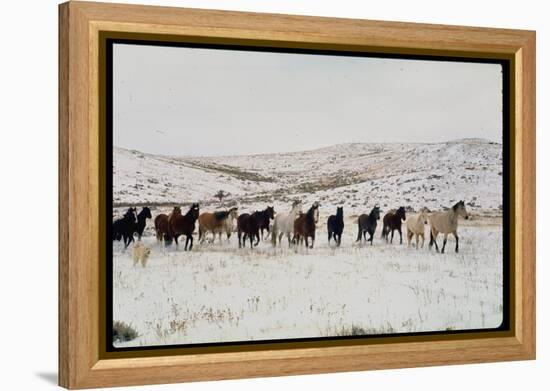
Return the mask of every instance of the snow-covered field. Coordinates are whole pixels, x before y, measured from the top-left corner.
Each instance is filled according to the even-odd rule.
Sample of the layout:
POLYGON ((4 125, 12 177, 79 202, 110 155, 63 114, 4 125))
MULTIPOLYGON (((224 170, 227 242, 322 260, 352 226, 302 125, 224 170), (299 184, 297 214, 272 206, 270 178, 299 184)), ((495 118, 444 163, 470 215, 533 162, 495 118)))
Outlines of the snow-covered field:
POLYGON ((121 245, 115 245, 114 264, 114 319, 130 323, 139 333, 139 338, 116 346, 160 345, 334 336, 365 332, 370 334, 487 328, 498 327, 502 320, 502 227, 494 222, 474 222, 460 228, 460 253, 454 254, 454 241, 449 239, 446 254, 438 254, 434 250, 409 248, 394 238, 394 245, 382 243, 377 232, 374 245, 355 245, 356 225, 348 221, 341 247, 327 246, 326 229, 320 229, 314 250, 289 249, 286 244, 275 249, 266 241, 254 249, 238 249, 235 234, 229 242, 197 244, 191 252, 169 248, 164 253, 151 236, 144 237, 144 242, 152 247, 152 255, 146 267, 133 266, 129 250, 124 252, 121 245))
POLYGON ((139 334, 139 338, 126 342, 117 342, 117 346, 181 344, 318 337, 358 334, 377 334, 489 328, 499 327, 503 314, 502 177, 502 145, 477 138, 444 143, 424 144, 343 144, 311 151, 268 155, 214 157, 170 157, 114 148, 113 216, 120 216, 128 206, 150 206, 154 217, 160 213, 169 213, 176 204, 185 211, 191 202, 200 202, 201 212, 219 210, 220 202, 213 197, 219 189, 230 193, 223 204, 239 206, 239 213, 250 212, 274 205, 276 212, 287 212, 293 199, 302 199, 305 211, 315 201, 321 202, 315 249, 289 249, 287 243, 274 249, 267 240, 254 249, 238 249, 236 234, 228 241, 199 244, 196 235, 193 251, 186 252, 174 245, 164 250, 155 242, 152 220, 148 220, 143 243, 153 249, 147 267, 133 266, 130 247, 126 252, 120 242, 113 243, 113 320, 129 323, 139 334), (419 250, 398 244, 398 235, 392 244, 382 243, 380 220, 373 246, 355 244, 357 216, 379 203, 383 214, 393 207, 404 206, 410 211, 426 207, 433 211, 449 207, 463 198, 472 219, 459 221, 460 253, 454 254, 454 239, 449 236, 445 255, 428 250, 429 234, 424 248, 419 250), (327 245, 326 218, 343 204, 346 222, 341 248, 327 245))

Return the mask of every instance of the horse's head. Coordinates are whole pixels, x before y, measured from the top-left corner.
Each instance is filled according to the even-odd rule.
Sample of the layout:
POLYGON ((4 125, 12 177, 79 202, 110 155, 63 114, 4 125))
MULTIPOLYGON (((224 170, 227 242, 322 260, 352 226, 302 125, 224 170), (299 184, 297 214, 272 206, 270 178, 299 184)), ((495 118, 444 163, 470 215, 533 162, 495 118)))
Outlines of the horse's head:
POLYGON ((320 205, 318 201, 315 201, 310 209, 313 212, 314 222, 317 223, 319 219, 319 207, 320 205))
POLYGON ((465 207, 464 201, 462 200, 461 200, 452 207, 453 211, 460 216, 465 217, 463 218, 468 219, 469 217, 468 213, 465 207))
POLYGON ((377 220, 380 220, 380 210, 379 206, 376 206, 371 210, 370 215, 373 217, 377 220))
POLYGON ((422 207, 420 211, 420 217, 421 221, 425 224, 428 224, 428 214, 429 210, 426 207, 422 207))
POLYGON ((298 200, 297 200, 293 202, 291 212, 300 213, 302 212, 302 202, 298 200))
POLYGON ((177 216, 181 215, 181 208, 178 206, 176 206, 173 208, 172 215, 177 216))
POLYGON ((337 210, 336 215, 339 216, 343 216, 343 207, 337 207, 337 210))
POLYGON ((195 220, 198 219, 200 210, 199 209, 199 204, 197 203, 193 203, 190 208, 187 214, 195 220))
POLYGON ((133 222, 133 223, 137 223, 138 219, 137 218, 137 209, 135 208, 129 208, 126 213, 125 212, 124 218, 129 220, 133 222))
POLYGON ((273 206, 267 206, 266 210, 264 211, 266 212, 269 219, 274 219, 275 211, 273 206))
POLYGON ((149 207, 144 207, 140 213, 141 216, 144 216, 145 220, 147 218, 152 218, 152 215, 149 207))
POLYGON ((401 207, 398 208, 395 214, 402 220, 405 221, 406 219, 406 213, 405 208, 401 206, 401 207))
POLYGON ((229 217, 233 219, 239 218, 238 217, 238 209, 237 207, 233 207, 229 209, 229 217))

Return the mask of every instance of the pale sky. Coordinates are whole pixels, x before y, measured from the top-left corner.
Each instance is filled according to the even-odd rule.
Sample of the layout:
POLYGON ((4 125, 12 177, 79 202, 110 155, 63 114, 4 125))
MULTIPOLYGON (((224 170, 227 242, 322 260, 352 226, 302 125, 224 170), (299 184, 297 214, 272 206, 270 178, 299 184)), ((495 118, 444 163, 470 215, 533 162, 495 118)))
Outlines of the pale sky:
POLYGON ((482 138, 502 142, 502 67, 498 64, 493 64, 301 54, 276 53, 118 44, 113 45, 113 145, 150 153, 185 156, 226 155, 299 151, 350 142, 438 142, 470 137, 482 138))

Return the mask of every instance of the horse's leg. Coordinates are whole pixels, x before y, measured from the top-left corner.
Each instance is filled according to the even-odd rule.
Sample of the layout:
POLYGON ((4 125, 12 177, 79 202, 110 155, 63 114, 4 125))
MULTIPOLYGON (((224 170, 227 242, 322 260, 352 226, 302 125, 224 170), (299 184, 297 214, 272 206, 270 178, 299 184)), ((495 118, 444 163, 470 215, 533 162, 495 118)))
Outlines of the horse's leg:
POLYGON ((448 235, 446 232, 444 235, 443 244, 441 252, 442 254, 444 253, 447 240, 448 235))
POLYGON ((193 246, 193 239, 194 241, 192 234, 190 234, 188 235, 188 239, 190 242, 189 251, 191 251, 193 246))
POLYGON ((391 237, 390 244, 394 243, 393 242, 394 232, 395 231, 392 227, 391 232, 391 237))
POLYGON ((373 243, 374 231, 372 232, 373 233, 369 232, 369 237, 368 241, 370 241, 372 247, 373 243))
POLYGON ((455 252, 458 253, 459 251, 459 238, 456 231, 455 232, 454 230, 453 235, 455 238, 456 243, 455 246, 455 252))
POLYGON ((314 247, 315 237, 315 232, 313 232, 312 237, 311 247, 309 248, 313 248, 314 247))
POLYGON ((419 238, 420 234, 415 234, 416 244, 416 248, 418 251, 419 247, 419 238))
POLYGON ((248 234, 248 236, 250 240, 251 249, 253 249, 254 235, 252 234, 248 234))
MULTIPOLYGON (((330 241, 332 237, 332 233, 329 229, 328 234, 328 242, 330 246, 330 241)), ((336 238, 335 236, 335 240, 337 240, 336 238)))
POLYGON ((435 244, 436 251, 439 252, 439 248, 437 242, 437 238, 438 234, 437 232, 433 232, 431 231, 430 233, 431 237, 431 241, 432 239, 434 246, 435 244))
POLYGON ((261 233, 257 232, 255 234, 256 239, 257 239, 255 244, 254 245, 255 248, 259 243, 260 241, 260 234, 261 233))
POLYGON ((398 229, 398 230, 400 237, 400 244, 402 244, 402 230, 400 226, 398 229))
POLYGON ((309 247, 309 243, 307 234, 304 236, 306 249, 309 247))
POLYGON ((425 235, 424 233, 420 234, 422 239, 421 249, 422 248, 424 247, 425 239, 425 235))
POLYGON ((238 230, 238 238, 239 248, 243 247, 242 246, 241 243, 241 240, 242 234, 240 230, 238 230))

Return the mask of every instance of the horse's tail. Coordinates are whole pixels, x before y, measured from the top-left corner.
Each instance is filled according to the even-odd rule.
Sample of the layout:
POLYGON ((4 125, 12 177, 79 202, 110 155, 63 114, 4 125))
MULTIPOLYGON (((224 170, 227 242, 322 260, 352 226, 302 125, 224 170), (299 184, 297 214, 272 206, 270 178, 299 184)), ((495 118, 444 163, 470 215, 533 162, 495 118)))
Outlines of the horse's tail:
POLYGON ((278 232, 278 227, 277 220, 275 220, 272 228, 271 237, 271 241, 273 246, 276 246, 277 242, 278 232))
POLYGON ((358 227, 358 231, 357 238, 356 242, 359 242, 361 240, 361 236, 362 232, 361 225, 359 223, 359 218, 357 221, 358 227))
POLYGON ((201 226, 199 223, 198 236, 198 237, 199 242, 202 238, 203 234, 204 234, 202 228, 201 230, 201 226))

